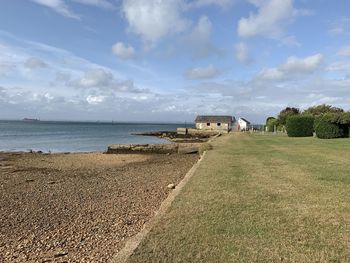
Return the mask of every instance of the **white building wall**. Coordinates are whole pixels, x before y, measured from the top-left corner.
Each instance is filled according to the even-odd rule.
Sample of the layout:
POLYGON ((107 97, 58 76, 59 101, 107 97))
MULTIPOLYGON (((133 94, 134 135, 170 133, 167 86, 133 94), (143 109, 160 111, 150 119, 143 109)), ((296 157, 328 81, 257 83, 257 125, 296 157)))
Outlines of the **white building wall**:
POLYGON ((249 128, 247 122, 241 119, 239 119, 238 122, 240 129, 241 130, 247 130, 249 128))

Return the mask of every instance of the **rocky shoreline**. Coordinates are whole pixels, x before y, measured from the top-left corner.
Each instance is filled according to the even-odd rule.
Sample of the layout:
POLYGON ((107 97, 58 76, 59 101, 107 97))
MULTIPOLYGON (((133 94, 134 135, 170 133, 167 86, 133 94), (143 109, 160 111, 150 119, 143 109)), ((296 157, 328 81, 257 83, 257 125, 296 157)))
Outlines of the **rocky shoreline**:
POLYGON ((199 133, 194 135, 192 134, 180 134, 174 131, 154 131, 154 132, 134 133, 131 135, 148 136, 153 136, 173 142, 180 143, 199 143, 208 141, 213 135, 212 134, 208 134, 202 133, 204 134, 199 134, 199 133))
POLYGON ((106 152, 108 154, 169 154, 191 154, 198 153, 201 143, 174 143, 172 144, 119 144, 109 145, 106 152))

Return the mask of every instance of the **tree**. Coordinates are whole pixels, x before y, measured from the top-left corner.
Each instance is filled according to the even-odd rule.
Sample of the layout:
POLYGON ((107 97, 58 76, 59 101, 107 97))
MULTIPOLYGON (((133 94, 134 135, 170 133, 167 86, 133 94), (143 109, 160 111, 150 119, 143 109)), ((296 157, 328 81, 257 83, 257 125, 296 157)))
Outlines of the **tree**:
POLYGON ((345 111, 343 109, 331 106, 331 105, 322 104, 316 106, 310 107, 303 112, 303 114, 308 114, 312 115, 316 117, 327 113, 341 113, 345 111))
POLYGON ((276 120, 276 118, 271 116, 267 118, 266 121, 266 125, 268 125, 269 121, 274 120, 276 120))
POLYGON ((291 107, 287 107, 280 112, 278 116, 278 120, 279 124, 285 126, 287 121, 288 117, 301 114, 300 113, 300 110, 297 108, 291 107))
POLYGON ((275 130, 278 125, 278 120, 274 117, 268 117, 266 120, 266 126, 269 132, 271 132, 275 131, 275 130))

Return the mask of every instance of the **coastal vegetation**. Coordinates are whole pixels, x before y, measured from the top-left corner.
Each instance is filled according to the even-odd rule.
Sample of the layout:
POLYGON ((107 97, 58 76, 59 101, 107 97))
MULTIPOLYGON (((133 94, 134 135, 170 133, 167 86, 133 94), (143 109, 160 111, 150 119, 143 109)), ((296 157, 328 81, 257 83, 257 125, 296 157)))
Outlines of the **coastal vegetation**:
POLYGON ((217 138, 212 144, 214 149, 209 151, 194 175, 174 202, 171 208, 132 255, 129 262, 152 262, 155 258, 157 262, 340 262, 350 262, 350 242, 347 234, 350 230, 350 200, 349 191, 350 179, 349 175, 350 139, 320 140, 313 137, 299 138, 290 138, 283 136, 235 133, 217 138))
POLYGON ((301 115, 297 114, 299 115, 293 115, 288 118, 287 117, 286 125, 288 133, 288 136, 293 137, 304 137, 313 136, 314 124, 314 118, 313 116, 305 115, 301 115))
POLYGON ((288 107, 282 110, 279 114, 277 118, 272 117, 268 117, 266 121, 266 131, 286 131, 289 137, 305 137, 314 135, 321 139, 345 138, 349 137, 350 116, 350 112, 345 112, 343 109, 323 104, 311 107, 301 112, 298 108, 288 107))
POLYGON ((349 137, 350 112, 340 112, 338 113, 327 113, 320 115, 315 118, 315 128, 316 134, 318 138, 326 139, 339 138, 345 138, 349 137))

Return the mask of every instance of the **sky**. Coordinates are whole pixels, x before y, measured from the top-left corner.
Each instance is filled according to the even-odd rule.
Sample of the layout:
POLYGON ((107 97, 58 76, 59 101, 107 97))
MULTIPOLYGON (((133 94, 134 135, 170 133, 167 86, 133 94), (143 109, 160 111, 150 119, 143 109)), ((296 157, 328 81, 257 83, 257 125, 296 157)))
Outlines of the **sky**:
POLYGON ((350 110, 350 2, 346 0, 135 0, 1 0, 0 7, 0 119, 39 118, 43 120, 71 120, 188 122, 193 121, 196 115, 231 115, 245 118, 254 123, 264 123, 267 116, 276 116, 286 105, 303 109, 324 103, 350 110))

